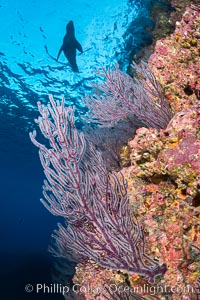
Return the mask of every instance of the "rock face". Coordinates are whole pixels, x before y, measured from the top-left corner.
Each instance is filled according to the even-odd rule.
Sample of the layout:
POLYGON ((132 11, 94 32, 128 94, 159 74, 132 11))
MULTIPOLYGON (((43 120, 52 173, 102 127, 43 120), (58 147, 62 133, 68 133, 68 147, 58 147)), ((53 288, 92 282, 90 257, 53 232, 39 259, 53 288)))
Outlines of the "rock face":
MULTIPOLYGON (((168 269, 164 276, 158 283, 169 287, 176 285, 180 292, 170 295, 170 299, 182 299, 183 296, 192 297, 190 293, 183 292, 184 288, 188 284, 194 287, 200 275, 199 268, 199 253, 200 237, 199 233, 200 221, 199 221, 200 209, 200 105, 195 105, 177 113, 171 121, 166 130, 158 131, 154 129, 141 128, 137 130, 135 138, 128 143, 131 149, 131 166, 122 170, 129 184, 129 196, 134 214, 138 217, 139 222, 144 225, 146 234, 147 248, 151 257, 159 259, 160 263, 165 263, 168 269)), ((133 286, 144 283, 140 278, 131 277, 130 281, 132 282, 133 286)))
POLYGON ((176 21, 176 27, 175 32, 168 37, 157 41, 154 54, 149 58, 149 63, 164 89, 166 97, 168 98, 173 110, 180 111, 185 107, 187 107, 193 104, 200 99, 200 62, 199 58, 200 48, 200 34, 199 30, 200 26, 200 6, 193 6, 191 7, 187 7, 185 13, 184 13, 180 22, 176 21))
MULTIPOLYGON (((149 58, 149 64, 153 69, 156 76, 160 82, 175 114, 165 130, 141 128, 136 131, 136 135, 133 140, 129 142, 129 157, 131 166, 122 170, 128 182, 129 190, 129 198, 131 202, 133 212, 138 218, 140 223, 144 225, 147 244, 147 248, 152 258, 157 258, 160 263, 165 263, 168 269, 164 276, 159 280, 159 285, 168 287, 168 299, 197 299, 200 276, 200 160, 200 64, 199 56, 200 50, 200 7, 193 5, 186 8, 180 22, 176 22, 175 32, 168 37, 157 41, 154 54, 149 58), (173 292, 170 288, 176 286, 177 290, 173 292), (193 290, 186 289, 187 285, 191 286, 193 290)), ((137 275, 128 277, 133 287, 144 284, 144 280, 137 275)), ((156 296, 165 298, 163 293, 158 293, 156 296)))

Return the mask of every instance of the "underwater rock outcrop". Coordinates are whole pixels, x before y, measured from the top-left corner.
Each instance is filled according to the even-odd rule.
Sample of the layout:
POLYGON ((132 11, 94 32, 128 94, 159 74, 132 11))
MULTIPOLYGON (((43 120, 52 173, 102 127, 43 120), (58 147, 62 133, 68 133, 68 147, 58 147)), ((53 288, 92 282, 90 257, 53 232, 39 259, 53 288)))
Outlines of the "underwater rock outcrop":
MULTIPOLYGON (((200 106, 196 105, 176 114, 166 129, 159 132, 155 129, 141 128, 137 130, 136 137, 128 143, 132 151, 131 156, 131 162, 132 166, 123 169, 123 173, 128 181, 129 185, 129 198, 132 205, 133 211, 137 216, 140 222, 145 225, 145 229, 147 240, 147 247, 150 253, 161 262, 167 264, 168 270, 158 284, 169 287, 176 286, 180 293, 169 293, 170 299, 182 299, 185 290, 185 296, 191 297, 191 294, 186 292, 186 286, 189 285, 194 288, 197 281, 200 275, 199 261, 200 257, 200 233, 199 235, 200 222, 199 218, 200 212, 200 137, 199 133, 200 113, 200 106)), ((133 278, 134 285, 139 285, 143 281, 137 276, 133 278)))
POLYGON ((196 103, 200 98, 200 62, 199 58, 200 50, 200 34, 199 30, 200 26, 200 6, 187 7, 182 17, 182 20, 176 22, 176 27, 175 32, 168 37, 160 40, 156 42, 154 53, 149 59, 149 63, 162 86, 173 110, 180 111, 186 107, 196 103))

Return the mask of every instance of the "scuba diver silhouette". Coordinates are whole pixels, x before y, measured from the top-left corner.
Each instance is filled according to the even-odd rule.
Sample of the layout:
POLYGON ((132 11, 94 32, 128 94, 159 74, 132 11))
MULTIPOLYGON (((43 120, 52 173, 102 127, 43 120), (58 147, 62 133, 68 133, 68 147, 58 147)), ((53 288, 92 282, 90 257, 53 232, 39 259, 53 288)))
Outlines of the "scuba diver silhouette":
POLYGON ((57 62, 62 51, 70 64, 73 71, 74 72, 79 72, 78 67, 76 61, 76 48, 79 52, 83 53, 83 50, 81 44, 76 40, 75 35, 75 31, 73 21, 71 21, 67 24, 66 29, 66 33, 63 39, 63 43, 58 53, 57 58, 57 62))

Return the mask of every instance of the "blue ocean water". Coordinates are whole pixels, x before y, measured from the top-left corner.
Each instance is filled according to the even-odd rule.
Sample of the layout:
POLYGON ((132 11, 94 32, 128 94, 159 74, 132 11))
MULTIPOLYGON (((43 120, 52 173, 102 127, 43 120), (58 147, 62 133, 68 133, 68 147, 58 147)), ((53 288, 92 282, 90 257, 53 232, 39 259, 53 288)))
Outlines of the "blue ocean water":
POLYGON ((91 83, 100 80, 93 70, 102 66, 106 68, 118 63, 121 69, 126 71, 130 60, 130 55, 134 54, 151 41, 151 35, 145 28, 154 26, 149 14, 154 1, 143 0, 100 0, 95 1, 83 0, 53 0, 47 1, 3 0, 0 5, 1 32, 0 51, 0 169, 1 187, 0 191, 1 207, 0 213, 1 243, 0 247, 2 295, 8 300, 20 297, 20 299, 62 299, 61 295, 43 294, 29 294, 24 291, 25 285, 29 283, 33 284, 42 282, 46 284, 50 282, 51 258, 47 251, 51 233, 56 227, 58 219, 53 216, 38 202, 42 195, 42 183, 44 178, 38 155, 37 150, 30 142, 28 132, 36 126, 33 121, 38 114, 37 109, 37 100, 47 104, 48 94, 52 93, 56 97, 65 96, 67 106, 74 104, 79 113, 85 109, 80 98, 91 91, 91 83), (75 74, 62 53, 58 63, 55 59, 65 34, 65 28, 70 19, 74 21, 76 36, 83 48, 83 54, 77 56, 77 62, 80 72, 75 74))

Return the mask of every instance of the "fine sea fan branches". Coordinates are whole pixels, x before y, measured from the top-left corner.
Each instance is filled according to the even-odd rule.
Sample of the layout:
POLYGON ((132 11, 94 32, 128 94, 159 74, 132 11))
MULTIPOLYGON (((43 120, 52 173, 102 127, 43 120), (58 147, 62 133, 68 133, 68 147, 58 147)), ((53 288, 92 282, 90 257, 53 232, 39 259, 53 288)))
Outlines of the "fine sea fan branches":
POLYGON ((50 250, 55 256, 69 257, 79 261, 82 258, 91 259, 104 268, 109 268, 117 270, 125 270, 128 272, 134 272, 145 276, 151 283, 155 281, 155 277, 165 272, 165 266, 161 266, 155 261, 145 254, 145 245, 142 227, 138 223, 136 219, 131 216, 129 208, 129 202, 127 198, 127 184, 122 174, 108 173, 101 155, 85 137, 83 133, 79 133, 76 128, 74 122, 74 108, 64 106, 64 100, 55 102, 52 96, 50 96, 50 104, 45 106, 38 103, 38 108, 41 115, 36 121, 40 128, 41 132, 49 143, 49 147, 36 141, 36 132, 30 133, 31 140, 39 149, 40 158, 46 177, 44 184, 43 191, 44 199, 41 200, 45 207, 54 215, 64 217, 66 226, 59 224, 53 235, 55 242, 55 246, 50 250))
POLYGON ((150 67, 143 61, 139 67, 136 63, 131 64, 135 70, 136 74, 134 79, 130 76, 119 70, 118 66, 115 66, 114 71, 102 69, 102 73, 97 73, 106 79, 103 83, 94 85, 94 95, 86 95, 82 100, 89 109, 86 118, 92 122, 97 122, 103 126, 112 126, 120 120, 130 115, 134 115, 148 127, 152 127, 157 129, 166 128, 173 115, 168 102, 163 95, 162 89, 155 77, 150 67))

